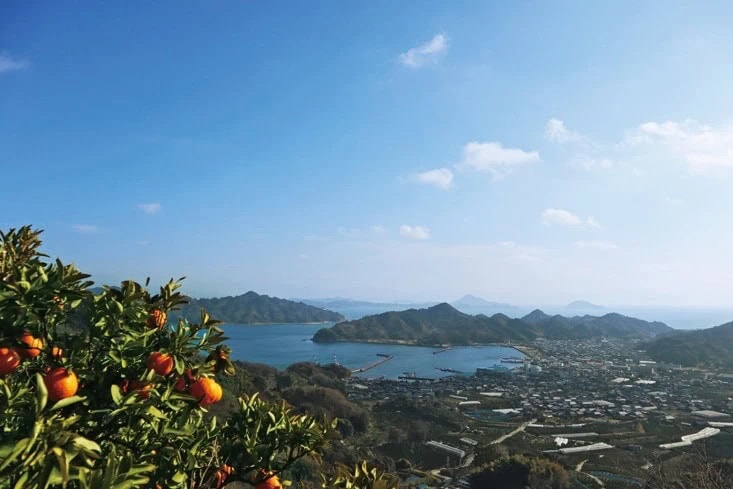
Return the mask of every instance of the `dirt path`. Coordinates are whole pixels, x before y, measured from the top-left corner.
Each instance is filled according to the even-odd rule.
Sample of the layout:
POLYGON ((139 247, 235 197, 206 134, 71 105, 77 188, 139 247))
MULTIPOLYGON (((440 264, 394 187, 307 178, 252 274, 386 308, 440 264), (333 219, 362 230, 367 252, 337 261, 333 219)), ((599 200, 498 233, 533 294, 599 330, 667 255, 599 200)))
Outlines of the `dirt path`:
POLYGON ((511 432, 501 436, 488 444, 492 445, 499 444, 511 437, 519 433, 524 431, 528 425, 535 423, 538 419, 533 419, 529 421, 521 424, 521 425, 511 432))

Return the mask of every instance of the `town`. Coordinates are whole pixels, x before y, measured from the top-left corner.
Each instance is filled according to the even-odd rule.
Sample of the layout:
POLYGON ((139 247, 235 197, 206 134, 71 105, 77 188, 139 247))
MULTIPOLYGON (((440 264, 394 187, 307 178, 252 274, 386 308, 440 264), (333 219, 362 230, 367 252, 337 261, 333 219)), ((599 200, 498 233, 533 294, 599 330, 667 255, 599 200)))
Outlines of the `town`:
POLYGON ((429 380, 404 377, 399 380, 353 377, 347 385, 349 399, 371 406, 373 412, 389 411, 389 417, 405 417, 405 423, 426 418, 432 421, 423 443, 439 456, 423 456, 424 469, 442 478, 445 487, 458 487, 462 476, 486 446, 500 445, 510 453, 539 454, 552 458, 573 469, 579 481, 600 487, 641 487, 646 476, 658 464, 677 456, 685 450, 705 450, 718 456, 730 457, 733 438, 733 421, 728 413, 733 412, 733 373, 725 370, 684 368, 652 361, 635 341, 614 339, 555 341, 541 339, 518 348, 525 356, 522 362, 505 367, 480 368, 474 375, 457 375, 429 380))

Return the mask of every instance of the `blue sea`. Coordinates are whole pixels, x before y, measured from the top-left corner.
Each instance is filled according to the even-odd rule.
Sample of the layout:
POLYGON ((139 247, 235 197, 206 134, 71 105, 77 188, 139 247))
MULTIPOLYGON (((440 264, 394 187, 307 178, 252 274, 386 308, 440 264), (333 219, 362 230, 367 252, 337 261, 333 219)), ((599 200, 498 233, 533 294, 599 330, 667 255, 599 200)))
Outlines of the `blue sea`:
POLYGON ((523 357, 521 353, 511 348, 490 346, 472 347, 459 347, 436 354, 437 348, 411 346, 350 343, 318 344, 310 340, 317 330, 333 324, 286 324, 282 325, 224 325, 223 329, 229 339, 227 343, 232 349, 231 359, 266 364, 282 369, 293 363, 306 361, 324 364, 336 362, 353 370, 366 366, 380 359, 377 354, 393 355, 392 359, 368 371, 355 374, 367 378, 383 377, 393 379, 408 373, 418 377, 435 378, 457 374, 438 370, 436 368, 449 368, 467 375, 474 374, 478 367, 513 366, 499 362, 504 357, 523 357))

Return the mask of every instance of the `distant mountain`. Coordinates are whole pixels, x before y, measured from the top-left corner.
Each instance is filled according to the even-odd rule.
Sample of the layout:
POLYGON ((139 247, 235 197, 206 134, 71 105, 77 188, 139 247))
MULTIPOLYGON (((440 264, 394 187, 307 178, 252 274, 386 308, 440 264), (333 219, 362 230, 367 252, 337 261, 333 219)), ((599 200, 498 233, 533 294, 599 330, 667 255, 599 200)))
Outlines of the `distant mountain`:
POLYGON ((181 309, 180 314, 188 319, 195 320, 199 318, 201 308, 205 308, 212 317, 228 323, 241 324, 335 322, 345 320, 342 315, 332 311, 306 304, 255 293, 251 291, 242 295, 217 298, 197 299, 189 298, 190 302, 181 309))
POLYGON ((641 346, 654 360, 687 366, 715 366, 733 368, 733 321, 716 327, 693 331, 676 332, 672 334, 657 338, 641 346))
POLYGON ((468 294, 450 304, 459 309, 463 308, 470 309, 477 309, 481 308, 492 309, 514 309, 514 306, 508 304, 488 301, 480 297, 468 294))
POLYGON ((575 338, 580 339, 604 336, 621 338, 625 337, 646 338, 673 331, 669 326, 661 322, 651 322, 614 313, 610 313, 602 316, 592 316, 588 315, 569 317, 558 315, 550 316, 538 309, 521 318, 523 321, 541 328, 545 337, 552 338, 575 338))
POLYGON ((573 302, 572 302, 565 306, 566 309, 586 310, 599 309, 604 309, 604 307, 599 305, 594 304, 583 300, 578 300, 573 302))
POLYGON ((671 329, 661 323, 652 323, 615 314, 599 317, 587 316, 571 318, 547 315, 537 310, 520 319, 513 319, 503 314, 496 314, 492 316, 464 314, 446 302, 426 309, 412 309, 369 316, 358 320, 341 322, 332 327, 319 330, 313 338, 315 342, 327 343, 341 341, 379 342, 430 345, 449 344, 454 345, 517 342, 529 341, 539 337, 554 339, 574 339, 598 337, 652 337, 659 331, 665 331, 671 329))

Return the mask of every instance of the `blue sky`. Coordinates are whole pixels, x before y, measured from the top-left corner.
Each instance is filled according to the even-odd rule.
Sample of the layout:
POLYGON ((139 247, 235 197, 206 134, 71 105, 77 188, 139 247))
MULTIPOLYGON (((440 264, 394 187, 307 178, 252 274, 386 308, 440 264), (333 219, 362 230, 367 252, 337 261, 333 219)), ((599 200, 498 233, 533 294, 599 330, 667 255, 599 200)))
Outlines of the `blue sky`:
POLYGON ((493 300, 525 304, 565 303, 580 298, 604 304, 651 305, 730 305, 733 274, 733 89, 733 36, 729 28, 733 5, 729 2, 520 2, 229 2, 158 2, 142 5, 10 1, 0 7, 0 228, 31 223, 46 230, 46 251, 78 264, 101 282, 187 275, 187 292, 207 296, 256 291, 284 297, 346 296, 373 299, 438 300, 474 293, 493 300))

